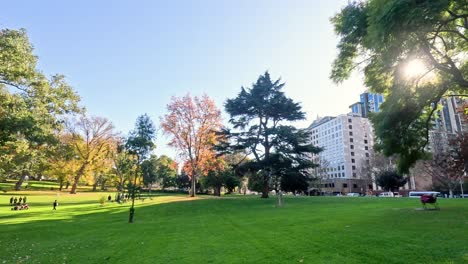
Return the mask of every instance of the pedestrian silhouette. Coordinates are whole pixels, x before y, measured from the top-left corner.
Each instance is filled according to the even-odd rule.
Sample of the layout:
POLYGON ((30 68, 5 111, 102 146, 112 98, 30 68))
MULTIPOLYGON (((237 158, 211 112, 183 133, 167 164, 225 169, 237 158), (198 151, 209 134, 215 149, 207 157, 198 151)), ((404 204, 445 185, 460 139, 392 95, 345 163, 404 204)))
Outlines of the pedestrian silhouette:
POLYGON ((14 198, 12 196, 10 199, 10 205, 14 204, 13 203, 14 198))
POLYGON ((58 205, 58 203, 56 199, 53 204, 53 210, 56 210, 56 208, 58 205))
POLYGON ((24 203, 26 203, 27 199, 26 195, 25 197, 24 195, 23 202, 24 203))
POLYGON ((17 200, 18 201, 16 197, 14 199, 14 204, 17 204, 17 200))
POLYGON ((19 203, 21 204, 23 199, 21 196, 19 199, 19 203))

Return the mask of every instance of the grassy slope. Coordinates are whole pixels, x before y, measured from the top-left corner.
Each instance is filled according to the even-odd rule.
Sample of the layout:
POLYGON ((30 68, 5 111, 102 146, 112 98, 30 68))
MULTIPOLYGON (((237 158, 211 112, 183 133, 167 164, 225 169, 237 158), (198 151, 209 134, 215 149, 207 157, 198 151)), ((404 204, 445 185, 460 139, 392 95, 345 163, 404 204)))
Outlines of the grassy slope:
MULTIPOLYGON (((468 263, 468 199, 440 200, 442 211, 418 211, 414 209, 419 206, 417 199, 401 198, 296 197, 286 198, 284 208, 275 208, 273 199, 265 200, 253 197, 190 200, 184 196, 159 196, 152 200, 137 201, 136 224, 127 224, 129 205, 110 204, 102 207, 96 202, 99 197, 108 194, 84 193, 76 195, 60 194, 58 211, 53 212, 51 204, 56 197, 54 193, 34 192, 28 198, 32 208, 28 211, 10 211, 7 206, 0 206, 0 263, 105 263, 424 263, 468 263)), ((2 205, 9 199, 11 193, 0 195, 2 205)))

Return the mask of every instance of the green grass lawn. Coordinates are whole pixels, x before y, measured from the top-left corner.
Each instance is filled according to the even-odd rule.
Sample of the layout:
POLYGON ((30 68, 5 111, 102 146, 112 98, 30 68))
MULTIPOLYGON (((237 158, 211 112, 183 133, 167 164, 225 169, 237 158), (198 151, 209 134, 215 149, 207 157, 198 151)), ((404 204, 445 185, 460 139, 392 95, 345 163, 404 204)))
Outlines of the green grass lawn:
POLYGON ((440 199, 441 211, 419 211, 418 199, 400 198, 301 197, 290 197, 285 199, 285 207, 275 208, 275 200, 236 196, 220 198, 204 197, 194 200, 182 195, 156 196, 153 200, 137 201, 135 224, 127 224, 129 203, 122 205, 111 203, 101 207, 98 203, 98 198, 109 193, 56 194, 52 192, 27 192, 31 209, 27 211, 12 211, 5 205, 12 193, 0 194, 0 263, 257 263, 468 263, 468 199, 440 199), (52 211, 52 201, 58 197, 59 203, 58 211, 52 211))

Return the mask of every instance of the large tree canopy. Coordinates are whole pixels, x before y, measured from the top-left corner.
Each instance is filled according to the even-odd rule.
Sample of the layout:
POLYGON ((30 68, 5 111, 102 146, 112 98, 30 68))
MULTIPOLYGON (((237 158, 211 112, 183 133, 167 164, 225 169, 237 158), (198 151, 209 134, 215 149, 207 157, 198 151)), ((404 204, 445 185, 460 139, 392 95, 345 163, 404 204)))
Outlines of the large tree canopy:
POLYGON ((339 53, 333 64, 331 78, 336 82, 340 82, 348 78, 356 67, 362 68, 365 75, 365 85, 375 92, 386 94, 386 101, 382 106, 382 112, 373 117, 378 144, 385 155, 399 154, 399 171, 407 172, 417 159, 424 157, 424 150, 429 138, 428 131, 432 125, 431 120, 441 98, 451 94, 466 94, 468 87, 468 2, 453 0, 370 0, 350 3, 331 19, 340 40, 338 45, 339 53))
POLYGON ((53 148, 59 141, 56 133, 63 128, 63 120, 65 115, 80 111, 78 105, 79 97, 65 81, 64 76, 58 75, 47 78, 36 68, 37 58, 33 53, 33 49, 24 30, 1 29, 0 34, 0 167, 0 173, 19 178, 15 189, 19 189, 26 175, 36 175, 41 174, 48 157, 54 153, 53 148))
POLYGON ((236 98, 228 99, 225 105, 225 109, 231 117, 229 121, 233 127, 232 131, 227 129, 224 134, 226 141, 221 148, 229 151, 236 150, 241 150, 255 157, 244 165, 256 173, 262 174, 262 198, 268 198, 270 181, 273 176, 280 176, 282 170, 294 171, 305 176, 314 165, 310 160, 310 153, 318 153, 320 149, 310 144, 310 134, 305 130, 296 128, 285 123, 305 119, 305 114, 301 110, 301 106, 286 96, 282 90, 285 84, 280 79, 272 81, 268 72, 260 76, 250 89, 242 87, 240 92, 236 98))
POLYGON ((168 113, 161 119, 161 125, 165 134, 171 137, 169 145, 177 150, 179 155, 183 162, 183 169, 191 179, 191 196, 196 196, 196 180, 202 175, 206 176, 210 170, 218 167, 219 162, 215 156, 213 145, 216 144, 216 136, 215 132, 219 130, 221 126, 221 113, 212 99, 205 95, 200 97, 187 95, 183 97, 173 97, 171 101, 167 106, 168 113))

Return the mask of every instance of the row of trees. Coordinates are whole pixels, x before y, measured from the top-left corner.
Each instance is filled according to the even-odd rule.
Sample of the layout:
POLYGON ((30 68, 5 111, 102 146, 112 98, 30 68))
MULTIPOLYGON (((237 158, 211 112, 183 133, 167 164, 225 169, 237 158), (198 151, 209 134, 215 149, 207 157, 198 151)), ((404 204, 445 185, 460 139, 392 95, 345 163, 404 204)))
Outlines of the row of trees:
MULTIPOLYGON (((147 115, 138 118, 136 129, 126 138, 119 135, 110 121, 105 118, 87 115, 84 109, 79 106, 80 98, 77 94, 66 82, 63 75, 54 75, 48 78, 36 67, 38 59, 33 53, 33 49, 25 30, 1 29, 0 35, 0 180, 7 178, 16 179, 15 189, 19 190, 27 178, 37 178, 50 177, 58 180, 61 190, 64 185, 67 189, 71 185, 70 193, 76 193, 78 185, 83 182, 93 186, 94 191, 99 187, 104 190, 107 185, 113 185, 122 191, 138 172, 140 166, 154 147, 155 129, 147 115), (143 138, 143 134, 149 138, 143 138)), ((161 182, 167 186, 167 171, 177 172, 176 163, 167 157, 159 157, 155 162, 159 174, 165 171, 159 179, 152 178, 150 183, 161 182)))
MULTIPOLYGON (((296 175, 302 177, 302 183, 308 177, 307 169, 315 165, 308 161, 307 154, 320 151, 308 143, 307 132, 282 123, 305 119, 299 104, 286 97, 281 90, 284 85, 280 80, 272 81, 268 72, 261 76, 251 88, 243 88, 237 97, 226 102, 226 110, 231 116, 231 131, 222 126, 220 111, 208 96, 196 97, 174 97, 167 107, 168 112, 161 120, 161 126, 170 139, 169 145, 177 149, 184 177, 178 175, 178 164, 167 156, 158 157, 153 155, 155 131, 152 121, 145 115, 138 118, 135 129, 125 138, 120 135, 108 119, 89 115, 79 105, 79 97, 66 82, 63 76, 57 75, 47 78, 36 68, 37 58, 24 30, 13 30, 3 29, 0 34, 0 126, 0 176, 18 179, 15 186, 18 191, 27 177, 54 177, 60 182, 60 189, 71 186, 70 193, 76 193, 79 184, 84 181, 93 186, 93 190, 105 189, 107 185, 115 185, 119 190, 139 184, 150 186, 158 182, 163 189, 182 185, 187 176, 191 179, 191 195, 195 196, 198 179, 203 186, 212 188, 218 196, 222 186, 231 191, 239 185, 242 177, 250 174, 252 184, 259 177, 263 197, 268 197, 271 181, 282 183, 278 179, 296 175)), ((283 179, 283 188, 290 188, 283 179)), ((277 184, 276 189, 282 184, 277 184)))

